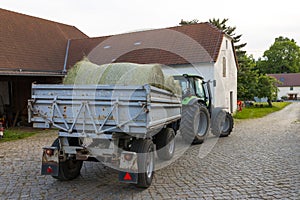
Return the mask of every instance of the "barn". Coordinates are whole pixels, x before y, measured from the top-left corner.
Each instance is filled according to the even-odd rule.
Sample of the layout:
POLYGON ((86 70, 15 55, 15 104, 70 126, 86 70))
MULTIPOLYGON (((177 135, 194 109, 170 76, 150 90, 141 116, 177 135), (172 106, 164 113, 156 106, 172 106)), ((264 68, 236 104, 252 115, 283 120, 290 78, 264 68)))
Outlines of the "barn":
POLYGON ((194 74, 199 75, 211 81, 211 85, 213 97, 213 106, 226 108, 231 113, 235 112, 237 108, 236 104, 237 100, 237 73, 238 65, 234 48, 232 38, 209 23, 201 23, 191 25, 179 26, 168 28, 135 32, 103 37, 78 39, 71 40, 68 55, 67 63, 68 67, 72 66, 84 56, 88 57, 89 60, 97 64, 102 64, 116 62, 128 62, 144 64, 156 63, 165 64, 164 72, 168 74, 194 74))
POLYGON ((164 64, 164 72, 170 74, 181 74, 185 73, 203 76, 206 80, 210 80, 212 89, 214 106, 227 108, 232 113, 236 111, 237 89, 237 73, 238 65, 232 40, 229 36, 209 23, 204 23, 128 33, 116 35, 91 38, 84 34, 76 27, 14 12, 0 8, 0 119, 6 118, 6 122, 10 125, 15 125, 19 123, 26 123, 27 115, 27 100, 31 94, 31 86, 32 82, 43 83, 61 83, 68 69, 84 57, 88 57, 90 61, 99 64, 118 62, 130 62, 143 64, 156 63, 164 64))
POLYGON ((27 123, 27 100, 31 95, 31 85, 33 82, 44 83, 60 83, 65 74, 64 64, 65 62, 65 55, 67 44, 70 39, 89 38, 75 27, 59 23, 26 15, 2 9, 0 9, 0 97, 0 118, 10 126, 27 123))

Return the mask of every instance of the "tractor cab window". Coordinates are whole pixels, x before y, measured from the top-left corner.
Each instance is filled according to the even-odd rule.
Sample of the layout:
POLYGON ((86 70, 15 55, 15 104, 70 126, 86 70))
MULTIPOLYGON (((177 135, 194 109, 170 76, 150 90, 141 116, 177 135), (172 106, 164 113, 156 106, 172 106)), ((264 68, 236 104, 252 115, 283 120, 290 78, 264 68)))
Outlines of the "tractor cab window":
POLYGON ((196 96, 198 96, 201 100, 205 101, 206 97, 205 96, 205 92, 202 84, 203 82, 201 79, 195 78, 195 82, 196 96))
POLYGON ((195 93, 195 87, 193 83, 193 80, 190 78, 186 79, 188 78, 180 77, 174 77, 176 81, 177 80, 178 80, 180 84, 182 90, 182 94, 184 97, 189 96, 193 96, 197 95, 195 93))

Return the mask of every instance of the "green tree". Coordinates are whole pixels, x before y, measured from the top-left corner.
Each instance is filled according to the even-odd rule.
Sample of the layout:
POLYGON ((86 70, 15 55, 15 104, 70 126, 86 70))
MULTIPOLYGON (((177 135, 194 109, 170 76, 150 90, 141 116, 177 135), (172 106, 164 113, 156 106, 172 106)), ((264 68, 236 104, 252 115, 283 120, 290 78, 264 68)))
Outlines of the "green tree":
POLYGON ((182 19, 181 18, 181 23, 180 21, 179 25, 185 25, 196 24, 200 21, 198 19, 194 19, 190 21, 186 21, 182 19))
POLYGON ((267 97, 268 99, 268 103, 271 108, 272 106, 272 100, 274 100, 275 99, 277 95, 278 89, 276 85, 279 82, 273 77, 272 77, 265 75, 260 75, 258 78, 256 93, 256 95, 258 98, 262 98, 267 97))
POLYGON ((255 65, 256 67, 255 61, 253 57, 246 54, 239 56, 239 58, 240 62, 238 71, 237 82, 238 99, 243 100, 251 100, 256 96, 256 92, 258 79, 258 74, 256 70, 255 69, 255 65))
POLYGON ((229 26, 225 23, 227 23, 229 19, 228 18, 222 19, 223 20, 212 18, 214 19, 209 19, 209 22, 221 30, 222 30, 233 39, 234 46, 236 51, 236 53, 239 59, 239 56, 243 56, 247 52, 241 49, 247 45, 247 43, 244 43, 238 44, 240 41, 242 36, 241 34, 237 35, 236 36, 235 30, 236 32, 236 27, 234 26, 229 26))
POLYGON ((300 48, 293 39, 288 39, 290 38, 279 36, 281 37, 276 38, 274 43, 273 43, 269 49, 264 52, 263 57, 258 60, 257 65, 258 68, 261 73, 299 73, 300 71, 300 48))

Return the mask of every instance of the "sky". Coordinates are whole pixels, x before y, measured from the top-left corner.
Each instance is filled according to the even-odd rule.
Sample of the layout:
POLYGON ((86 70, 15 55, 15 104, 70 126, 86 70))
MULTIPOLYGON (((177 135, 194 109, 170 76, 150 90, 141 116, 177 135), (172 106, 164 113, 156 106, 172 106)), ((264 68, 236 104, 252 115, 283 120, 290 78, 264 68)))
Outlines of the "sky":
POLYGON ((242 34, 241 42, 248 45, 244 48, 250 56, 252 54, 256 59, 263 56, 263 52, 267 50, 274 42, 277 37, 282 36, 294 39, 300 46, 300 1, 294 0, 250 0, 209 0, 205 1, 201 0, 150 0, 152 1, 138 0, 78 0, 0 0, 0 8, 1 8, 58 22, 70 25, 75 26, 90 37, 96 37, 145 30, 178 26, 181 19, 186 20, 190 20, 197 19, 201 22, 206 22, 210 19, 215 18, 223 19, 228 17, 227 25, 236 27, 236 34, 242 34))

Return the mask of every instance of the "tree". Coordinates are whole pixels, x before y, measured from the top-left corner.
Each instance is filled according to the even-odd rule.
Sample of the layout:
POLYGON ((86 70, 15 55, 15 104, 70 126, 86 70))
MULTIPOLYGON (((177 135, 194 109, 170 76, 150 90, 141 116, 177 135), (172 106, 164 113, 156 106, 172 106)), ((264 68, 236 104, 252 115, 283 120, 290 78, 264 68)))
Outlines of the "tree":
POLYGON ((268 50, 264 51, 263 58, 260 58, 257 63, 259 71, 262 73, 299 73, 300 71, 300 48, 293 39, 288 39, 290 38, 280 36, 280 37, 276 38, 275 41, 268 50))
POLYGON ((182 19, 181 18, 181 22, 178 24, 182 26, 183 25, 197 24, 199 21, 198 19, 194 19, 190 21, 186 21, 182 19))
POLYGON ((246 54, 242 55, 240 55, 239 59, 240 61, 237 79, 237 91, 238 99, 243 100, 251 100, 255 97, 256 93, 258 78, 258 74, 256 70, 255 69, 255 65, 256 67, 255 61, 253 57, 246 54))
POLYGON ((237 44, 240 42, 242 35, 236 35, 235 31, 236 29, 236 27, 228 26, 225 24, 227 23, 229 19, 227 18, 226 18, 222 20, 213 18, 214 19, 209 19, 209 22, 221 30, 222 30, 233 39, 234 46, 238 57, 239 59, 239 56, 246 54, 246 51, 244 51, 241 49, 247 45, 247 43, 237 44))
POLYGON ((257 86, 256 95, 258 98, 262 98, 267 97, 269 106, 272 107, 272 101, 275 98, 278 91, 276 84, 278 84, 278 80, 273 77, 272 77, 265 75, 260 75, 258 78, 257 86))

